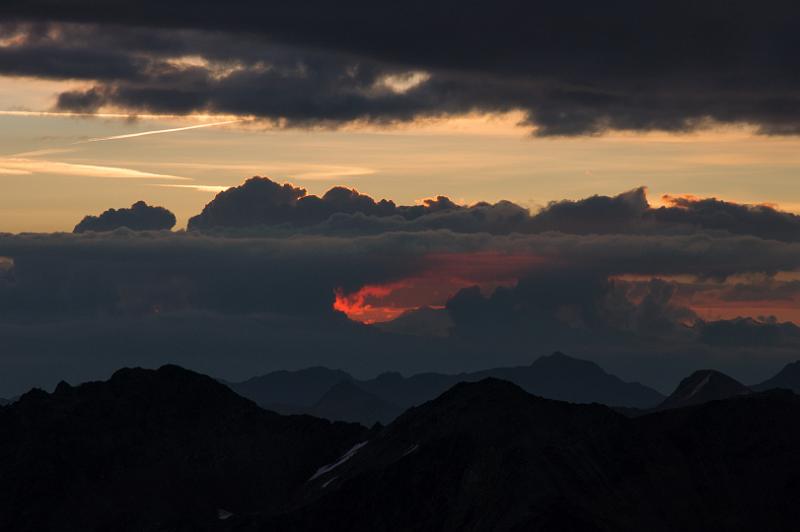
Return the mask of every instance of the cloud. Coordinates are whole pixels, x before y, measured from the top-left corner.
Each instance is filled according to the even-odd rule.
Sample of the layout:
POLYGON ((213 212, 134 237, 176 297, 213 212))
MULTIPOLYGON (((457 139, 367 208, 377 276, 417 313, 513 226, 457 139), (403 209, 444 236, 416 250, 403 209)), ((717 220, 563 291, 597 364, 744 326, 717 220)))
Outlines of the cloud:
POLYGON ((730 347, 753 346, 763 347, 778 346, 795 348, 800 347, 800 327, 792 323, 779 323, 773 319, 738 318, 733 320, 723 320, 711 322, 705 322, 698 324, 697 328, 699 332, 699 341, 710 345, 730 347))
MULTIPOLYGON (((4 344, 0 359, 13 375, 39 380, 67 368, 84 377, 126 363, 181 361, 197 369, 223 374, 235 364, 239 373, 321 364, 362 372, 443 370, 455 371, 529 362, 534 355, 557 349, 603 362, 634 379, 646 374, 656 386, 699 366, 760 370, 796 356, 798 343, 794 328, 762 314, 760 302, 775 298, 790 306, 796 299, 800 242, 763 238, 763 223, 754 224, 762 235, 741 234, 691 223, 658 220, 640 188, 617 196, 553 203, 536 215, 507 202, 461 206, 441 196, 419 205, 403 206, 337 186, 318 198, 295 186, 258 178, 222 193, 200 215, 208 229, 175 232, 118 230, 75 234, 0 234, 0 329, 4 344), (448 337, 406 337, 346 319, 379 320, 431 304, 447 315, 453 326, 448 337), (704 316, 701 309, 721 303, 759 322, 730 325, 704 316), (742 344, 726 345, 726 339, 742 336, 742 344)), ((105 213, 92 222, 107 229, 126 224, 137 208, 105 213)))
POLYGON ((143 200, 133 204, 130 208, 108 209, 98 216, 86 216, 74 228, 73 233, 81 233, 89 231, 99 232, 112 231, 123 227, 138 231, 169 230, 175 225, 176 221, 174 214, 162 207, 148 206, 143 200))
POLYGON ((231 188, 218 195, 200 213, 189 221, 189 230, 207 230, 232 227, 280 226, 309 233, 346 236, 401 231, 415 232, 444 229, 460 233, 486 233, 502 235, 543 233, 548 231, 584 235, 598 234, 685 235, 701 232, 714 232, 755 236, 760 238, 792 242, 800 242, 800 216, 768 206, 740 204, 709 198, 673 198, 669 206, 654 208, 649 205, 644 186, 613 196, 593 196, 579 200, 554 201, 536 213, 506 200, 492 204, 480 202, 470 206, 457 204, 445 196, 425 200, 422 205, 403 206, 386 199, 377 200, 344 187, 333 187, 321 197, 310 195, 303 189, 287 184, 281 185, 267 178, 254 177, 238 187, 231 188))
POLYGON ((685 131, 717 123, 750 123, 766 134, 797 134, 800 130, 797 101, 798 80, 795 65, 796 33, 791 23, 800 8, 779 1, 755 4, 752 0, 738 0, 722 9, 712 4, 698 6, 672 2, 621 2, 601 8, 588 2, 531 6, 513 2, 469 2, 460 4, 456 14, 442 2, 408 2, 401 11, 355 1, 331 5, 317 1, 301 6, 262 7, 250 2, 235 2, 222 10, 217 3, 179 3, 169 12, 150 0, 134 11, 119 3, 79 0, 64 6, 50 0, 14 1, 4 3, 0 73, 92 82, 94 87, 61 95, 61 108, 83 112, 108 106, 139 112, 178 113, 210 112, 260 117, 287 126, 332 126, 361 121, 383 124, 476 112, 523 111, 526 123, 537 135, 581 135, 601 133, 609 129, 685 131))
POLYGON ((20 175, 37 173, 54 174, 66 176, 120 179, 150 179, 173 180, 189 180, 189 178, 173 175, 148 172, 127 168, 108 166, 84 164, 31 158, 17 157, 0 157, 0 173, 14 175, 20 175))
POLYGON ((188 224, 189 229, 210 229, 220 227, 252 227, 277 225, 286 223, 297 226, 308 226, 322 223, 335 214, 358 214, 380 218, 398 216, 404 219, 412 219, 428 213, 460 208, 444 196, 427 201, 421 206, 397 207, 394 202, 386 200, 375 201, 370 197, 344 187, 333 187, 321 197, 307 194, 306 190, 288 183, 281 185, 269 179, 256 176, 250 179, 240 186, 231 188, 218 194, 203 210, 200 214, 191 218, 188 224))
MULTIPOLYGON (((735 348, 714 343, 680 294, 681 284, 668 278, 718 279, 752 273, 800 270, 800 244, 724 233, 667 234, 459 233, 448 230, 394 231, 370 235, 337 236, 265 227, 180 232, 118 230, 105 233, 0 235, 0 326, 5 387, 71 375, 89 378, 124 364, 157 364, 174 360, 213 374, 245 376, 259 371, 319 364, 348 369, 367 376, 380 371, 462 370, 528 362, 536 355, 559 348, 584 357, 615 362, 622 373, 659 371, 650 382, 663 383, 698 365, 760 368, 797 356, 790 336, 765 346, 750 344, 735 348), (407 337, 349 321, 334 308, 337 298, 355 294, 354 303, 412 308, 438 287, 456 330, 449 338, 407 337), (470 282, 489 289, 458 292, 470 282), (642 282, 618 281, 621 275, 639 276, 642 282), (381 296, 380 287, 393 287, 392 293, 381 296)), ((300 201, 304 196, 297 187, 261 182, 274 208, 300 201)), ((355 195, 341 193, 345 205, 367 201, 355 195)))
POLYGON ((722 230, 736 234, 748 234, 766 238, 787 241, 800 241, 800 216, 791 213, 779 211, 768 205, 746 205, 722 201, 715 198, 704 198, 665 196, 664 198, 670 205, 649 211, 648 216, 660 223, 671 224, 679 224, 713 230, 722 230))

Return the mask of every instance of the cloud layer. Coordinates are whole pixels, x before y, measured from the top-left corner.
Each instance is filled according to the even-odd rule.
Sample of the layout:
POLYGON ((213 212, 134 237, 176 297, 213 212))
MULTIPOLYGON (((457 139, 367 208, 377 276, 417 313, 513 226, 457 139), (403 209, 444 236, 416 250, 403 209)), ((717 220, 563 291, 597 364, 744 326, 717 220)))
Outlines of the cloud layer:
POLYGON ((684 131, 713 122, 754 124, 762 133, 798 134, 798 39, 793 22, 799 15, 797 5, 781 1, 708 3, 620 1, 601 6, 586 1, 534 4, 517 1, 405 2, 402 9, 359 1, 330 4, 319 1, 268 7, 252 2, 172 2, 169 10, 151 0, 137 4, 135 9, 121 2, 32 0, 11 0, 1 8, 7 22, 0 57, 0 73, 95 81, 93 89, 61 94, 59 105, 65 109, 87 111, 109 104, 135 111, 186 113, 199 111, 254 116, 289 125, 334 125, 354 121, 387 123, 470 112, 525 111, 527 123, 540 135, 589 135, 609 129, 684 131))
POLYGON ((132 209, 111 210, 78 226, 87 232, 72 234, 0 234, 0 328, 4 344, 0 359, 10 370, 7 384, 43 382, 62 367, 86 378, 122 364, 180 362, 221 376, 309 365, 340 367, 368 376, 383 370, 452 371, 524 363, 540 353, 558 349, 603 362, 612 370, 666 389, 688 369, 714 365, 754 382, 797 354, 800 342, 798 326, 763 310, 800 308, 800 243, 795 230, 799 217, 767 206, 748 206, 712 199, 674 198, 664 207, 651 207, 642 188, 616 195, 554 202, 535 214, 509 202, 458 205, 443 196, 411 207, 372 198, 338 186, 318 198, 293 185, 255 178, 219 194, 193 221, 189 231, 133 231, 158 219, 159 229, 175 222, 166 210, 135 203, 132 209), (390 318, 422 307, 441 316, 444 330, 397 333, 349 320, 390 318), (724 317, 708 309, 726 309, 724 317))

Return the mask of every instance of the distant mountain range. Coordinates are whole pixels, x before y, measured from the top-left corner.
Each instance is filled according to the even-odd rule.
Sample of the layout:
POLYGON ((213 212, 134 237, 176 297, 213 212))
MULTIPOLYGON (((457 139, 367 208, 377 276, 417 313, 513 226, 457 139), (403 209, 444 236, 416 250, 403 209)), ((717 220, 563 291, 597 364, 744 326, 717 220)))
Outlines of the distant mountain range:
POLYGON ((594 363, 557 352, 537 359, 529 366, 498 368, 469 373, 454 374, 424 373, 406 377, 390 371, 370 380, 359 380, 344 371, 317 367, 296 371, 277 371, 239 383, 227 383, 233 390, 263 407, 284 414, 305 413, 333 420, 354 421, 369 426, 377 422, 385 424, 407 409, 434 398, 459 382, 474 382, 487 378, 497 378, 516 384, 529 393, 545 398, 577 403, 601 403, 633 416, 654 411, 689 406, 775 388, 786 388, 800 393, 800 361, 788 365, 774 377, 762 383, 749 387, 716 370, 699 370, 683 380, 669 397, 639 383, 630 383, 608 373, 594 363))
POLYGON ((227 383, 233 390, 267 408, 283 413, 309 413, 336 420, 358 421, 366 425, 390 421, 403 410, 432 399, 459 382, 473 382, 492 377, 515 383, 530 393, 547 398, 579 403, 595 402, 609 405, 636 408, 654 407, 664 400, 664 396, 652 389, 638 383, 628 383, 606 372, 595 363, 570 357, 558 352, 538 359, 528 366, 497 368, 469 373, 453 374, 426 373, 405 377, 398 373, 384 373, 371 380, 358 380, 345 372, 318 367, 293 372, 279 371, 238 383, 227 383), (326 393, 334 386, 344 382, 350 383, 347 387, 338 390, 334 400, 326 393), (372 408, 365 408, 369 397, 375 398, 372 408), (359 404, 358 410, 348 408, 352 404, 359 404))
MULTIPOLYGON (((0 412, 0 530, 7 531, 276 531, 529 531, 794 531, 800 519, 800 457, 796 451, 800 443, 800 397, 786 390, 734 394, 731 398, 631 417, 599 404, 577 404, 534 397, 515 384, 494 378, 455 385, 436 398, 406 411, 387 426, 368 429, 356 424, 334 423, 308 416, 284 416, 266 411, 212 379, 171 365, 157 370, 123 369, 109 380, 72 387, 62 382, 52 394, 34 389, 0 412)), ((733 391, 737 388, 714 372, 701 372, 686 379, 673 395, 689 401, 714 390, 733 391)), ((350 381, 335 384, 330 396, 351 398, 350 381)))

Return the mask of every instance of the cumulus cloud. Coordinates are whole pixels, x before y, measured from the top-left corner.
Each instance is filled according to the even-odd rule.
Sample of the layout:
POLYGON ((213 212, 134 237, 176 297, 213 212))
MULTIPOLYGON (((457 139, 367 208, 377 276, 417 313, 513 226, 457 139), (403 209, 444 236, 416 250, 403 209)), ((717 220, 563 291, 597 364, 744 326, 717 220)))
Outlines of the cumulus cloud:
POLYGON ((333 187, 322 196, 308 195, 305 189, 288 184, 281 185, 263 177, 253 177, 240 186, 232 188, 218 194, 213 201, 206 205, 202 212, 189 220, 188 229, 208 229, 218 227, 253 227, 286 224, 303 227, 322 223, 334 215, 346 215, 357 214, 378 218, 397 216, 403 220, 414 219, 427 214, 461 208, 444 196, 426 200, 421 206, 399 207, 389 200, 376 201, 368 196, 344 187, 333 187))
POLYGON ((795 21, 799 7, 781 1, 736 0, 721 10, 716 4, 623 1, 601 7, 586 1, 529 5, 513 1, 460 3, 456 12, 445 2, 406 2, 401 10, 377 4, 314 1, 300 5, 262 6, 252 2, 179 2, 168 10, 150 0, 131 8, 121 2, 30 0, 10 0, 1 7, 5 24, 0 70, 8 74, 95 81, 94 88, 62 95, 62 108, 87 110, 110 104, 136 111, 183 113, 202 111, 256 116, 287 125, 335 125, 355 121, 387 123, 476 111, 493 112, 520 109, 538 135, 590 135, 610 129, 685 131, 713 122, 753 124, 765 134, 796 134, 800 132, 795 21))
POLYGON ((672 197, 668 206, 655 208, 649 205, 644 186, 613 196, 593 196, 579 200, 554 201, 536 213, 508 201, 459 205, 444 196, 426 200, 422 205, 403 206, 386 199, 377 200, 344 187, 333 187, 321 197, 307 194, 306 190, 289 184, 282 185, 262 177, 253 177, 243 184, 220 193, 200 213, 189 221, 189 229, 248 228, 283 226, 307 233, 347 236, 403 231, 415 232, 444 229, 460 233, 488 233, 498 235, 545 233, 549 231, 582 235, 598 234, 687 235, 701 232, 737 234, 790 242, 800 241, 800 216, 770 206, 739 204, 711 198, 672 197))
POLYGON ((149 206, 143 201, 138 201, 129 208, 109 209, 97 216, 87 215, 74 228, 73 233, 82 233, 88 231, 100 232, 109 231, 125 227, 132 230, 143 231, 169 230, 175 225, 176 219, 173 213, 163 207, 149 206))

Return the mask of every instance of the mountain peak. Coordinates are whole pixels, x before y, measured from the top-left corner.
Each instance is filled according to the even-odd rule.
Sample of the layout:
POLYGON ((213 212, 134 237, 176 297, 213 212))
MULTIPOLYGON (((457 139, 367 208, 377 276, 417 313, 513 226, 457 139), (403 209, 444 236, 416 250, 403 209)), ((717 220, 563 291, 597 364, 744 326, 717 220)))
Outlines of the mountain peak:
POLYGON ((782 388, 791 390, 800 393, 800 360, 789 363, 785 366, 773 377, 752 387, 757 391, 763 391, 776 388, 782 388))
POLYGON ((750 389, 738 381, 718 371, 709 369, 704 369, 696 371, 681 381, 676 389, 659 407, 659 409, 667 409, 695 405, 710 401, 724 399, 740 395, 752 393, 750 389))
POLYGON ((562 368, 569 371, 579 370, 597 373, 606 373, 600 366, 593 362, 588 360, 571 357, 558 350, 549 355, 543 355, 536 359, 530 366, 552 369, 562 368))
POLYGON ((336 384, 322 396, 309 412, 313 414, 332 420, 358 422, 368 426, 377 422, 388 423, 403 411, 398 407, 363 389, 348 378, 336 384))
POLYGON ((73 387, 61 382, 52 395, 40 390, 28 392, 18 402, 0 409, 0 455, 11 458, 0 463, 0 501, 0 530, 19 530, 15 515, 31 520, 25 530, 164 530, 163 523, 170 523, 169 530, 208 530, 218 519, 215 509, 221 507, 238 514, 267 509, 286 503, 316 469, 330 462, 363 437, 364 428, 354 424, 333 423, 308 416, 282 416, 265 411, 208 376, 170 365, 157 369, 128 368, 115 372, 109 381, 90 382, 73 387))

